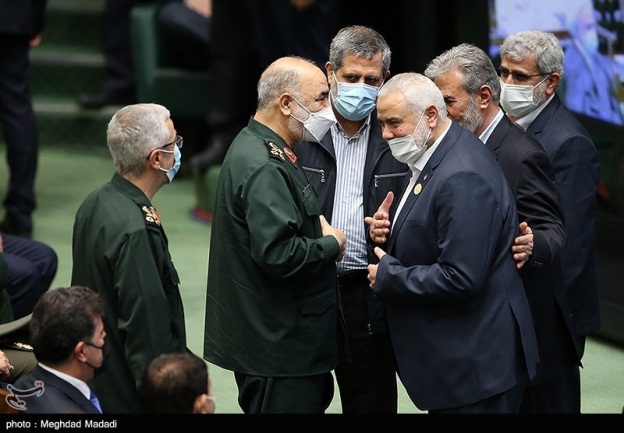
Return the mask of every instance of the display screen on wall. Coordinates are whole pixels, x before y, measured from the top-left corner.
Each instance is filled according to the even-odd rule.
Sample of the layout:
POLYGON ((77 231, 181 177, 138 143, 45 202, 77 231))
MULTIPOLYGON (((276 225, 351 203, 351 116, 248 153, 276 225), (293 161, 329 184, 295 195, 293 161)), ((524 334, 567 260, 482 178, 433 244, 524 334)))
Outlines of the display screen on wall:
POLYGON ((558 37, 565 51, 564 74, 559 93, 567 107, 574 112, 620 126, 624 125, 624 0, 489 0, 490 26, 490 55, 494 58, 498 57, 500 45, 508 34, 526 30, 540 30, 552 32, 558 37))

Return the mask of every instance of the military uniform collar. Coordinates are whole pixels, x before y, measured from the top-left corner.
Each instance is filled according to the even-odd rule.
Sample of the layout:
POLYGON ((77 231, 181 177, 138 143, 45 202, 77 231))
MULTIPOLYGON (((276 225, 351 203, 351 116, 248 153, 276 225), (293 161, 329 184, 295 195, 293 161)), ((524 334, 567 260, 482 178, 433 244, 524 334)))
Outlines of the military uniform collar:
POLYGON ((152 206, 150 201, 143 191, 131 182, 115 172, 111 180, 111 184, 125 195, 132 199, 132 200, 138 204, 152 206))

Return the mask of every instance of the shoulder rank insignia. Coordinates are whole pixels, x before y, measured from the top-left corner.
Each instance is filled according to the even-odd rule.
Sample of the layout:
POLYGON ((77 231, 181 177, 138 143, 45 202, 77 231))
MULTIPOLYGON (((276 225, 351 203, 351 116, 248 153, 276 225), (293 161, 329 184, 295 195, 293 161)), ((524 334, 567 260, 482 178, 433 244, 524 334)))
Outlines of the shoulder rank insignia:
POLYGON ((270 156, 281 159, 285 163, 286 159, 282 150, 282 149, 272 142, 269 141, 265 143, 270 150, 270 156))
POLYGON ((144 205, 144 206, 141 208, 145 215, 145 219, 148 223, 152 223, 158 226, 161 226, 161 221, 159 216, 156 210, 153 206, 148 207, 144 205))

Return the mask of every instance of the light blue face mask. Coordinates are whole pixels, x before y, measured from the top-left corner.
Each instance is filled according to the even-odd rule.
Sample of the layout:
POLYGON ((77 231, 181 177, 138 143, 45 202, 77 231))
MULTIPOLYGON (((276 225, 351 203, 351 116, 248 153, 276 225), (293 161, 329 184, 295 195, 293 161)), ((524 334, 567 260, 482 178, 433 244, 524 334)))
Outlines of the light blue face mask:
POLYGON ((334 79, 337 84, 337 95, 332 101, 338 112, 346 119, 353 121, 361 120, 368 116, 375 107, 379 87, 370 86, 364 83, 350 83, 338 81, 334 72, 334 79))
POLYGON ((160 168, 161 171, 165 172, 170 184, 179 170, 181 165, 181 152, 178 146, 176 145, 173 151, 169 151, 161 149, 158 149, 159 151, 167 153, 174 153, 174 163, 171 168, 167 170, 160 168))

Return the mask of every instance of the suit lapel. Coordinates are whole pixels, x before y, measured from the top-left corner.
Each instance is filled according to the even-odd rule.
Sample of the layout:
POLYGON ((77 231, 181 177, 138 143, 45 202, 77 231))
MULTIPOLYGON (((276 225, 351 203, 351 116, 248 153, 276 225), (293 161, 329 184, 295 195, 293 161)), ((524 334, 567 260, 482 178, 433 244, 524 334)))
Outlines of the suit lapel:
POLYGON ((503 116, 498 124, 494 129, 486 142, 487 147, 494 153, 495 157, 497 157, 496 154, 497 150, 501 147, 504 138, 513 124, 509 118, 505 114, 503 116))
POLYGON ((419 176, 413 188, 412 188, 400 213, 396 216, 395 221, 392 225, 392 230, 391 235, 388 241, 388 251, 390 251, 396 238, 395 234, 399 231, 411 209, 414 205, 424 189, 433 174, 432 168, 427 164, 419 176))
POLYGON ((399 231, 411 209, 415 204, 418 198, 420 197, 433 176, 435 171, 447 153, 459 139, 463 129, 456 121, 453 121, 447 133, 433 153, 420 174, 412 190, 410 191, 405 203, 399 214, 395 216, 392 226, 391 234, 388 240, 387 248, 387 252, 391 251, 399 231))
POLYGON ((554 97, 547 105, 543 110, 534 120, 529 126, 526 131, 530 134, 537 135, 541 134, 545 126, 549 120, 552 115, 557 111, 561 104, 561 101, 556 93, 554 97))

